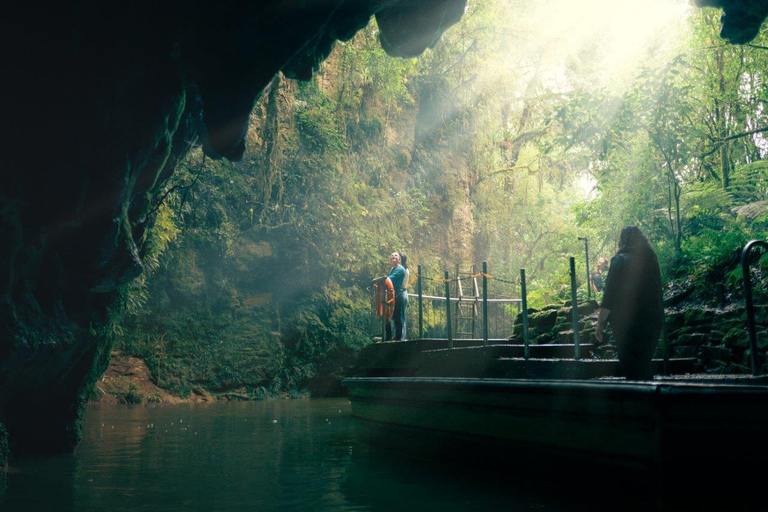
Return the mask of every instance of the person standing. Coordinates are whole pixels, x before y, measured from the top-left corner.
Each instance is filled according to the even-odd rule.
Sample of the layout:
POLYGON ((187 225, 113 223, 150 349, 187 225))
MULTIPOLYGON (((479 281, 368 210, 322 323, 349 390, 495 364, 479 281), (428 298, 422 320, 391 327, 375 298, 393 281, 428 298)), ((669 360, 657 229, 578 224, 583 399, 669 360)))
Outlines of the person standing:
POLYGON ((611 260, 595 333, 598 341, 602 341, 605 333, 606 322, 610 321, 617 344, 617 350, 623 373, 628 380, 649 380, 653 378, 652 365, 652 358, 662 330, 664 314, 660 271, 657 257, 645 236, 640 229, 634 226, 629 226, 622 229, 619 237, 618 252, 611 260))
MULTIPOLYGON (((389 261, 391 268, 388 276, 394 288, 395 298, 395 305, 392 317, 395 326, 394 333, 394 340, 398 341, 402 340, 403 332, 403 326, 401 314, 404 283, 406 273, 405 269, 401 264, 399 252, 394 252, 389 256, 389 261)), ((392 326, 392 321, 387 321, 385 329, 385 338, 388 342, 393 339, 392 326)))
POLYGON ((590 279, 590 285, 593 292, 595 296, 604 289, 606 273, 608 269, 608 262, 607 258, 601 257, 597 263, 596 270, 591 274, 590 279))
POLYGON ((404 282, 402 296, 401 314, 402 336, 403 340, 407 339, 407 332, 406 311, 408 304, 408 286, 410 282, 410 271, 407 262, 407 255, 401 251, 399 252, 401 264, 405 270, 404 282))

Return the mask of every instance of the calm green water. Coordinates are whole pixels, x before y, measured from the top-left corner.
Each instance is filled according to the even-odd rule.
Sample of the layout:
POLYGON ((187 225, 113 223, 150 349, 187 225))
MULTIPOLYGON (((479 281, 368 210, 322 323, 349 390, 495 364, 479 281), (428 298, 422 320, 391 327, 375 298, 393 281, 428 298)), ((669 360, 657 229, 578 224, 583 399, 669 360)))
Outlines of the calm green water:
POLYGON ((177 405, 161 407, 91 406, 85 415, 84 438, 74 455, 51 458, 17 461, 8 476, 4 499, 0 504, 1 511, 251 511, 429 511, 538 510, 562 512, 602 508, 583 497, 575 497, 554 487, 495 476, 452 465, 437 465, 372 449, 357 440, 355 422, 345 399, 177 405))

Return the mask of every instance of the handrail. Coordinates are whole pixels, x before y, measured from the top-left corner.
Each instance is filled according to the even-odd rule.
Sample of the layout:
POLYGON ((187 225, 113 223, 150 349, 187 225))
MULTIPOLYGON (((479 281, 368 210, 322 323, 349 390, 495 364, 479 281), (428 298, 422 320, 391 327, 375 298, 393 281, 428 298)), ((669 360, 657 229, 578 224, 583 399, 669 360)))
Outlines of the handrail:
MULTIPOLYGON (((474 338, 475 322, 480 304, 482 302, 483 336, 483 344, 487 346, 489 335, 489 304, 503 305, 508 304, 516 304, 519 312, 520 306, 526 304, 524 276, 524 270, 521 268, 521 276, 523 280, 521 284, 522 298, 495 298, 491 299, 487 298, 488 286, 488 280, 493 279, 509 284, 516 285, 515 281, 509 281, 499 278, 495 278, 488 274, 487 262, 483 262, 483 271, 479 273, 472 273, 469 277, 472 281, 474 296, 465 296, 459 272, 455 278, 450 278, 449 273, 445 270, 443 279, 430 279, 433 281, 445 283, 445 296, 424 295, 423 284, 424 275, 421 265, 418 266, 417 283, 417 294, 405 292, 408 298, 418 298, 418 331, 420 339, 424 334, 424 300, 433 301, 432 310, 434 314, 437 301, 445 301, 445 325, 449 348, 453 348, 453 332, 451 307, 456 306, 458 315, 459 309, 462 304, 473 307, 472 328, 471 334, 474 338), (457 281, 458 297, 451 297, 450 290, 452 281, 457 281), (478 276, 483 276, 483 292, 481 297, 477 281, 478 276)), ((493 309, 501 312, 502 322, 505 326, 509 315, 509 308, 502 307, 493 309)), ((523 325, 527 325, 527 311, 522 311, 523 325)), ((523 336, 526 348, 526 358, 528 357, 527 344, 527 329, 523 336)), ((497 320, 494 327, 498 336, 498 320, 497 320)))
MULTIPOLYGON (((515 298, 500 298, 492 299, 487 299, 487 303, 521 303, 523 299, 515 298)), ((455 302, 481 302, 482 299, 479 297, 450 297, 450 301, 455 302)), ((421 297, 424 299, 435 300, 441 300, 445 301, 446 297, 426 295, 422 293, 421 297)), ((418 297, 418 294, 415 294, 407 292, 409 298, 412 297, 418 297)))
POLYGON ((756 331, 754 306, 752 298, 752 289, 749 268, 749 264, 748 257, 751 250, 756 246, 761 246, 768 251, 768 242, 760 240, 752 240, 745 245, 742 251, 741 258, 741 263, 743 276, 746 307, 747 325, 750 347, 752 372, 753 376, 757 376, 759 368, 757 336, 756 331))

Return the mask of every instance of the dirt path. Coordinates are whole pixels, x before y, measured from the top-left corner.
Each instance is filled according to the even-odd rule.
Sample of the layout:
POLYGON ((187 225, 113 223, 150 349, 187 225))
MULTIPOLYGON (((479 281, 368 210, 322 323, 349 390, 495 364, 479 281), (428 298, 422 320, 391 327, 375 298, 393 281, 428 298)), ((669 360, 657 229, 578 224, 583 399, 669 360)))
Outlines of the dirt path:
POLYGON ((118 351, 112 351, 109 367, 95 387, 96 398, 92 401, 102 403, 124 404, 129 403, 163 403, 170 404, 190 402, 211 401, 216 399, 209 394, 202 395, 193 393, 187 398, 181 398, 169 393, 152 382, 150 370, 142 359, 125 355, 118 351))

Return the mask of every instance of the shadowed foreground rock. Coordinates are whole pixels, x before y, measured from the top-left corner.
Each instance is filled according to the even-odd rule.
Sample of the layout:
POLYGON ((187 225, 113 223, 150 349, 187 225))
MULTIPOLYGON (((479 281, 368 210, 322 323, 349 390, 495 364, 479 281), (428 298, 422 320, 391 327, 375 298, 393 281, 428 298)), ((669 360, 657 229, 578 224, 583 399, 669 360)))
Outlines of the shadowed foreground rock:
POLYGON ((79 439, 79 419, 91 386, 108 365, 111 326, 121 307, 122 288, 141 273, 145 238, 164 188, 176 165, 197 140, 209 156, 236 159, 242 156, 249 115, 259 93, 281 69, 287 76, 308 80, 337 40, 348 40, 375 15, 380 22, 383 47, 393 56, 419 55, 464 14, 465 0, 257 1, 141 1, 133 2, 66 2, 46 8, 21 7, 1 30, 6 56, 4 95, 4 156, 0 178, 0 465, 12 454, 34 454, 72 451, 79 439))

